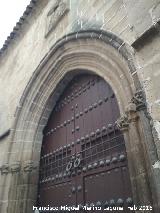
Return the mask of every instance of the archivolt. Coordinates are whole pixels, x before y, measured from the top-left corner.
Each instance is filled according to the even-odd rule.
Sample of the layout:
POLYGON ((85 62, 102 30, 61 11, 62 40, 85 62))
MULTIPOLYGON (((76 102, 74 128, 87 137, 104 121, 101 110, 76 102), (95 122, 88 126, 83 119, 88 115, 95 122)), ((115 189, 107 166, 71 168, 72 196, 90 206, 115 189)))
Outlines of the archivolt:
POLYGON ((118 98, 122 105, 129 100, 135 91, 141 88, 135 68, 133 63, 133 59, 128 46, 120 39, 116 36, 108 32, 91 30, 89 31, 82 31, 78 33, 71 33, 57 41, 40 63, 30 80, 23 94, 16 112, 16 118, 15 125, 17 126, 20 120, 24 118, 22 115, 25 110, 24 116, 28 115, 27 110, 34 120, 33 111, 36 105, 36 115, 39 108, 43 109, 48 108, 47 102, 51 101, 51 96, 55 96, 54 100, 56 101, 60 93, 73 76, 77 74, 77 70, 84 70, 96 73, 104 78, 110 83, 114 91, 118 96, 118 98), (124 90, 121 95, 118 95, 120 90, 124 90), (131 92, 127 98, 126 95, 127 91, 131 92))
MULTIPOLYGON (((136 90, 140 90, 140 85, 133 63, 132 54, 127 50, 129 49, 123 41, 111 33, 99 31, 82 31, 78 33, 71 33, 57 41, 40 63, 36 70, 34 72, 22 96, 18 108, 17 106, 15 122, 12 133, 12 141, 20 141, 21 143, 25 143, 25 141, 30 141, 34 144, 39 144, 39 151, 40 151, 42 139, 42 131, 58 98, 66 86, 74 76, 81 72, 88 72, 97 74, 106 80, 111 86, 117 97, 121 114, 125 113, 125 107, 131 99, 136 90)), ((19 152, 18 160, 21 161, 32 159, 34 150, 24 160, 24 155, 25 147, 21 144, 19 152)), ((11 145, 10 152, 12 152, 12 147, 11 145)), ((36 146, 32 145, 33 149, 36 146)), ((36 160, 39 161, 38 157, 36 160)))

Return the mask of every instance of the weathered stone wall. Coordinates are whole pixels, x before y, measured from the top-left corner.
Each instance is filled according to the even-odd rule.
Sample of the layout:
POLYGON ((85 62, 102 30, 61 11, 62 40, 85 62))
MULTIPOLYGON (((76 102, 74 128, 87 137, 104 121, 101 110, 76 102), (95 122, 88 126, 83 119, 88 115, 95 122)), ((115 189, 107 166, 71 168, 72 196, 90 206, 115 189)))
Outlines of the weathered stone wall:
POLYGON ((137 73, 138 71, 139 76, 146 94, 146 97, 148 109, 149 114, 152 116, 153 121, 154 122, 150 124, 155 128, 153 128, 154 134, 157 130, 157 140, 156 138, 157 144, 157 148, 159 156, 160 158, 160 145, 158 141, 159 138, 160 140, 160 134, 159 130, 160 126, 160 96, 159 92, 160 86, 160 69, 159 71, 160 63, 160 50, 159 52, 160 44, 159 35, 156 35, 153 40, 146 44, 145 45, 142 49, 137 52, 136 53, 137 73))
MULTIPOLYGON (((132 50, 134 62, 136 68, 135 72, 137 73, 145 93, 147 102, 147 108, 150 117, 152 130, 157 150, 158 156, 160 159, 160 97, 159 93, 160 85, 160 73, 159 69, 160 59, 160 39, 157 28, 160 14, 160 0, 109 0, 66 0, 66 5, 63 7, 57 7, 60 1, 46 0, 41 0, 36 3, 31 14, 27 16, 23 23, 16 36, 11 42, 6 50, 4 50, 0 57, 0 116, 3 112, 4 116, 0 117, 0 136, 7 132, 10 128, 14 132, 14 124, 17 111, 17 107, 21 107, 19 103, 22 98, 23 93, 34 72, 42 60, 48 53, 56 41, 69 33, 84 30, 93 29, 111 32, 123 40, 132 50), (148 34, 149 39, 139 47, 135 47, 135 42, 151 29, 156 27, 158 33, 153 36, 148 34)), ((10 136, 2 137, 0 141, 0 166, 5 164, 7 169, 8 156, 12 155, 15 160, 19 154, 16 149, 11 151, 10 147, 13 142, 11 135, 10 136)), ((0 180, 0 193, 1 211, 6 213, 8 194, 10 189, 5 182, 7 177, 3 174, 0 180)), ((158 160, 152 167, 156 169, 158 177, 160 168, 160 164, 158 160)), ((26 144, 26 160, 28 160, 27 155, 32 145, 26 144)), ((9 176, 7 184, 11 181, 9 176)))

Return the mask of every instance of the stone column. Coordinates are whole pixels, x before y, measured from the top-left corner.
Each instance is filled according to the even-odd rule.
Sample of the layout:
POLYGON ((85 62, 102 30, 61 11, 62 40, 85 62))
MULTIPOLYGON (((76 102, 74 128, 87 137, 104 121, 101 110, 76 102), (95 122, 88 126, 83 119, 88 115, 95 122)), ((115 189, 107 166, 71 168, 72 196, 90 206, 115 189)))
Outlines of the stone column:
POLYGON ((144 154, 145 152, 143 144, 143 142, 144 144, 139 125, 140 119, 136 103, 131 100, 131 101, 127 107, 126 108, 125 116, 124 114, 117 122, 118 126, 123 132, 126 144, 126 148, 128 159, 128 163, 131 181, 133 195, 134 203, 137 205, 151 205, 152 207, 152 196, 149 178, 148 176, 146 162, 144 154))
POLYGON ((136 105, 134 103, 130 103, 128 107, 126 112, 128 116, 129 122, 129 130, 128 134, 129 134, 130 145, 130 149, 131 155, 130 154, 131 159, 130 160, 133 165, 134 169, 134 175, 132 178, 134 179, 131 181, 135 182, 137 190, 137 198, 136 203, 139 205, 152 205, 152 199, 149 179, 147 173, 146 160, 145 162, 143 143, 143 138, 141 137, 139 125, 139 117, 138 113, 136 109, 136 105))
POLYGON ((137 91, 131 101, 136 105, 136 109, 139 117, 139 120, 137 124, 142 143, 143 150, 146 167, 150 186, 153 203, 154 211, 158 213, 160 210, 160 166, 158 167, 156 166, 159 161, 156 145, 153 138, 152 131, 152 125, 151 127, 152 120, 147 111, 144 95, 142 90, 138 91, 138 93, 137 91))

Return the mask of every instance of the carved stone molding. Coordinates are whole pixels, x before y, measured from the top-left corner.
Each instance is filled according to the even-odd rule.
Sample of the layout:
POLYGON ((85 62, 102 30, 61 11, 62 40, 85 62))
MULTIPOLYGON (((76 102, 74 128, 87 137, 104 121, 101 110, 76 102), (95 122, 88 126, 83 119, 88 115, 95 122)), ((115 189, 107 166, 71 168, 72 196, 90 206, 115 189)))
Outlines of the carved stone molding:
POLYGON ((55 28, 62 18, 69 10, 69 5, 67 0, 57 0, 54 4, 50 10, 47 15, 46 26, 45 38, 46 37, 47 37, 52 30, 55 29, 55 28))
POLYGON ((137 113, 136 106, 134 103, 129 103, 127 107, 126 106, 125 114, 119 118, 116 122, 117 127, 122 131, 128 130, 129 126, 130 123, 132 122, 136 122, 138 118, 139 117, 137 113))
POLYGON ((138 110, 142 110, 146 108, 146 104, 144 94, 142 90, 140 90, 136 92, 131 100, 131 102, 135 104, 136 105, 136 109, 138 110))
POLYGON ((1 175, 8 174, 22 173, 25 172, 25 173, 27 172, 31 172, 37 169, 37 167, 34 163, 33 161, 28 161, 24 162, 24 163, 23 167, 22 167, 20 162, 14 162, 9 165, 10 164, 5 164, 0 167, 1 175))
POLYGON ((129 124, 129 120, 127 115, 125 113, 123 116, 119 118, 116 122, 117 127, 122 131, 128 130, 129 124))
POLYGON ((7 164, 5 164, 1 166, 0 169, 2 176, 4 174, 8 174, 10 172, 9 165, 7 164))
POLYGON ((29 161, 25 162, 23 169, 24 172, 32 172, 32 171, 37 169, 37 167, 34 163, 33 161, 29 161))
POLYGON ((14 162, 16 163, 12 163, 10 166, 10 169, 11 173, 16 173, 20 172, 21 168, 20 162, 14 162))

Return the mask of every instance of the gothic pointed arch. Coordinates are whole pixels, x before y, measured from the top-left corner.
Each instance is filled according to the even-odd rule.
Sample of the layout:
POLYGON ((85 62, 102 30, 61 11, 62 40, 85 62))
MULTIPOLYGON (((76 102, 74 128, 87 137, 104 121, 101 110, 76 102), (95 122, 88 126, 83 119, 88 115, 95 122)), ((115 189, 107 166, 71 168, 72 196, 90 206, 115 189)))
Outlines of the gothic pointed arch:
MULTIPOLYGON (((16 149, 20 152, 15 161, 20 163, 20 169, 15 170, 14 177, 10 187, 12 188, 16 183, 18 188, 22 183, 26 185, 27 192, 20 197, 18 193, 11 193, 9 199, 30 202, 28 209, 34 205, 37 199, 36 192, 38 182, 40 153, 41 149, 43 134, 43 130, 47 122, 51 112, 60 96, 66 87, 75 76, 80 73, 89 73, 98 75, 106 81, 112 88, 117 98, 121 116, 117 123, 119 127, 123 132, 127 151, 131 182, 133 195, 135 202, 139 204, 150 205, 154 204, 157 209, 157 196, 154 185, 150 185, 150 182, 154 183, 154 173, 151 166, 157 159, 156 153, 147 116, 144 94, 133 63, 133 58, 132 51, 125 42, 111 33, 102 31, 88 30, 69 34, 57 41, 42 60, 37 68, 34 72, 21 98, 15 114, 16 117, 11 136, 13 141, 17 141, 22 142, 20 146, 13 142, 8 151, 12 152, 16 149), (17 172, 22 172, 23 180, 16 176, 17 172), (34 187, 35 192, 34 196, 31 192, 34 187)), ((16 212, 18 207, 11 208, 9 204, 10 213, 16 212)), ((12 154, 8 160, 8 165, 13 164, 12 154)))

